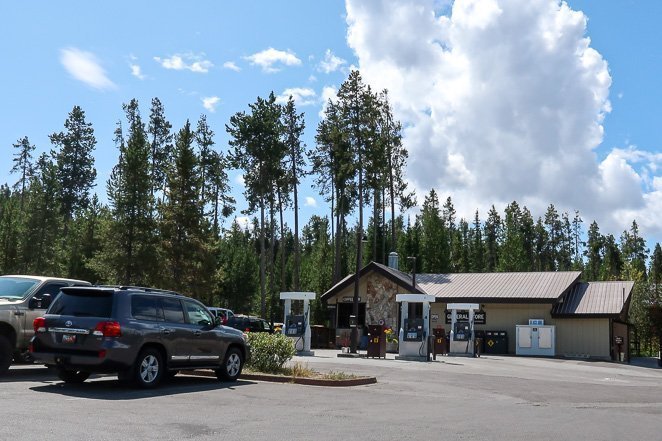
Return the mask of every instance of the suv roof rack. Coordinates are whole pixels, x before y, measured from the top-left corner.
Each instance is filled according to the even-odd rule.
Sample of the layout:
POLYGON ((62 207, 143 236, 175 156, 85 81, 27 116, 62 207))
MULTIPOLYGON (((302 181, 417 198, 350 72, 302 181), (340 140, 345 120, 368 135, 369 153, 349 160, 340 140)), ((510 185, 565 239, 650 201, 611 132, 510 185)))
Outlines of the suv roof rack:
POLYGON ((171 290, 167 290, 149 287, 145 287, 130 285, 94 285, 95 287, 104 288, 112 288, 120 290, 134 290, 146 292, 151 292, 163 294, 177 295, 184 296, 183 294, 171 290))

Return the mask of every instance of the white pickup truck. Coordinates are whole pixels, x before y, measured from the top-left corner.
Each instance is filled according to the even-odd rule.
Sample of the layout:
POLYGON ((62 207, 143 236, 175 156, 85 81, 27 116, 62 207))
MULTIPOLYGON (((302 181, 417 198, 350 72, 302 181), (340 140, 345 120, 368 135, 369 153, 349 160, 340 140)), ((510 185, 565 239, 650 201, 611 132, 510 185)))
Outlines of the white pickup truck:
POLYGON ((34 319, 43 315, 50 304, 59 293, 62 287, 71 286, 90 286, 89 282, 79 280, 49 277, 17 275, 0 276, 0 376, 6 373, 13 361, 23 360, 27 358, 29 342, 34 334, 33 327, 34 319))

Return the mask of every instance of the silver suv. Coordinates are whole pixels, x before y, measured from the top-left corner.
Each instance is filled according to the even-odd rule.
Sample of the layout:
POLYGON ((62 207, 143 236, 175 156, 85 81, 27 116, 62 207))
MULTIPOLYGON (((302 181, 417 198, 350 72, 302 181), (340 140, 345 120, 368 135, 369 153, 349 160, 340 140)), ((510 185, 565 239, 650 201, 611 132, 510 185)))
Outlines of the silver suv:
POLYGON ((13 361, 29 360, 28 348, 30 340, 34 334, 33 327, 33 320, 42 315, 63 287, 74 286, 90 286, 89 282, 79 280, 48 277, 17 275, 0 276, 0 375, 5 374, 13 361))

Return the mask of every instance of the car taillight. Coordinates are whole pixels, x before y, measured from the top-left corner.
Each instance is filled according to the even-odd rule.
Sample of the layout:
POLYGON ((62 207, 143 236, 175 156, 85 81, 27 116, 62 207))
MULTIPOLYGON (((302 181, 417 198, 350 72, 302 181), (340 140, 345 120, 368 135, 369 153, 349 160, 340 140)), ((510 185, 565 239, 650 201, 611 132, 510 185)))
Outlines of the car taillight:
POLYGON ((101 322, 97 324, 94 331, 93 330, 93 335, 97 336, 112 337, 121 337, 121 328, 119 322, 104 321, 106 322, 101 322))
POLYGON ((248 332, 250 332, 250 330, 251 329, 247 328, 243 331, 247 333, 248 332))
POLYGON ((46 332, 46 321, 44 317, 37 317, 33 322, 33 328, 35 333, 40 332, 46 332))

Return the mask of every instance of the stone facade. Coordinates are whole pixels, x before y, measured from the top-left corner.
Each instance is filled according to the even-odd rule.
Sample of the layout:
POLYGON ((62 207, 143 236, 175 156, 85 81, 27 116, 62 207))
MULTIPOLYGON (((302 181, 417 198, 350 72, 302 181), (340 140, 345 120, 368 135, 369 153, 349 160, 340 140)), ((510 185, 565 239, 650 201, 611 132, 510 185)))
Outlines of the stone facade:
POLYGON ((372 272, 367 276, 366 311, 366 325, 374 324, 378 324, 380 320, 383 320, 385 325, 395 330, 398 330, 398 305, 396 302, 396 295, 400 289, 397 284, 379 274, 372 272))

